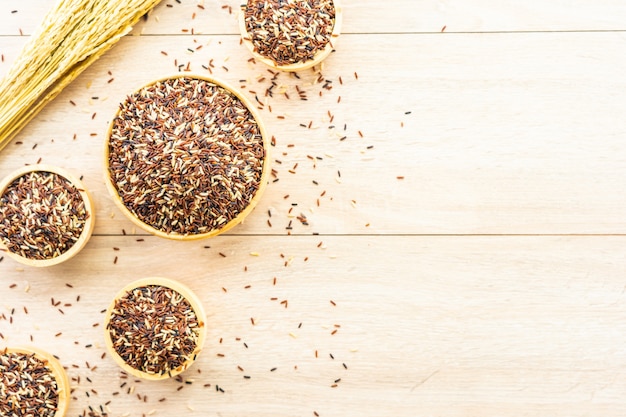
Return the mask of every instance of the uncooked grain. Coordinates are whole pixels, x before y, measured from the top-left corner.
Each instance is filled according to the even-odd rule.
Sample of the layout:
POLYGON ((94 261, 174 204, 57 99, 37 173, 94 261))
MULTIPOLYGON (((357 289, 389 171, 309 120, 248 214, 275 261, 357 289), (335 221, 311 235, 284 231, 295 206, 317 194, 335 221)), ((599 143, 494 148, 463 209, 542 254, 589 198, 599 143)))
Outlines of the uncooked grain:
POLYGON ((307 62, 313 60, 316 54, 325 49, 331 41, 335 20, 335 8, 332 0, 248 0, 245 10, 245 24, 247 35, 252 43, 256 52, 279 65, 284 65, 307 62))
POLYGON ((67 179, 55 173, 34 171, 17 178, 9 185, 0 197, 0 237, 8 250, 25 258, 38 260, 55 258, 69 250, 78 240, 90 215, 79 190, 67 179))
POLYGON ((0 416, 27 416, 54 417, 59 404, 59 394, 56 379, 45 361, 38 358, 33 354, 10 352, 6 350, 0 352, 0 398, 0 416))
POLYGON ((196 315, 188 300, 175 290, 157 285, 150 285, 134 289, 116 300, 107 328, 115 351, 132 368, 151 374, 162 375, 170 373, 178 369, 194 358, 200 335, 200 328, 204 325, 196 315))
POLYGON ((157 230, 170 234, 190 235, 207 233, 219 229, 232 220, 247 207, 259 189, 265 155, 260 127, 248 108, 233 94, 224 88, 205 80, 183 77, 156 82, 127 97, 114 121, 109 142, 109 175, 124 205, 143 222, 157 230))

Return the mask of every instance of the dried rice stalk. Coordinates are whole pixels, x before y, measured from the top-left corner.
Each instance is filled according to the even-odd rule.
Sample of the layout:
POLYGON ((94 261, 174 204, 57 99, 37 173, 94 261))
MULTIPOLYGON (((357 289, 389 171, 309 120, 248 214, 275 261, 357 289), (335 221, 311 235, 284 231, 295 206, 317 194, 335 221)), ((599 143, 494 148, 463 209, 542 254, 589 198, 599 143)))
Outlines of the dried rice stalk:
POLYGON ((57 4, 48 12, 39 28, 34 32, 5 77, 0 82, 0 150, 50 101, 56 96, 85 69, 132 29, 133 25, 159 2, 159 0, 58 0, 57 4))

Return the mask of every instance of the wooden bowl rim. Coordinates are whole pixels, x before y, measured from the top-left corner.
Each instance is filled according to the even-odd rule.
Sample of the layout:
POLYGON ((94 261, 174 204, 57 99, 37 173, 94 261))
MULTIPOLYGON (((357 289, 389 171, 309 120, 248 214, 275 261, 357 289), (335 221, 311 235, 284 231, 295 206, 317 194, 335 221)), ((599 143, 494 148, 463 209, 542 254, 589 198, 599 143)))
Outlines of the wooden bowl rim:
POLYGON ((247 1, 241 4, 238 15, 238 20, 240 33, 243 44, 247 47, 255 59, 260 61, 268 66, 281 71, 290 72, 299 72, 316 66, 323 62, 332 52, 335 47, 337 39, 340 36, 343 19, 343 9, 339 0, 332 0, 335 10, 335 20, 331 34, 331 40, 322 50, 317 52, 313 59, 307 61, 281 65, 270 59, 256 52, 246 27, 245 20, 245 10, 247 6, 247 1))
POLYGON ((42 349, 34 347, 17 346, 0 349, 0 353, 12 353, 33 354, 39 359, 45 362, 47 367, 51 372, 57 384, 58 398, 58 408, 55 414, 55 417, 64 417, 66 414, 69 407, 70 399, 70 384, 68 376, 60 361, 51 354, 42 349))
POLYGON ((190 241, 204 239, 216 236, 225 232, 244 221, 247 216, 251 213, 260 200, 265 190, 270 172, 270 143, 265 125, 262 120, 260 114, 251 101, 236 88, 228 83, 217 78, 191 72, 168 75, 153 80, 135 89, 131 94, 135 94, 142 89, 164 81, 180 78, 189 78, 201 80, 211 83, 223 88, 239 99, 250 112, 258 125, 262 140, 265 155, 262 166, 261 176, 258 189, 246 207, 235 217, 221 227, 205 233, 183 235, 174 233, 168 233, 155 228, 141 220, 125 206, 109 174, 109 143, 115 120, 120 111, 118 107, 108 127, 104 148, 105 185, 115 204, 134 225, 155 236, 178 241, 190 241))
POLYGON ((199 327, 198 341, 193 356, 195 358, 203 350, 206 337, 206 315, 202 303, 195 293, 185 285, 180 282, 168 278, 158 277, 149 277, 137 280, 126 285, 117 292, 105 313, 104 322, 104 335, 106 347, 116 363, 126 372, 136 377, 155 381, 168 379, 182 373, 194 363, 195 359, 190 359, 177 369, 165 374, 155 374, 144 372, 132 367, 122 359, 120 355, 115 350, 108 327, 114 306, 119 299, 129 292, 137 288, 154 285, 169 288, 181 294, 190 304, 198 319, 199 327))
POLYGON ((56 265, 66 261, 73 257, 81 251, 90 239, 95 226, 95 206, 94 201, 90 193, 82 181, 67 170, 57 166, 45 164, 39 164, 35 165, 28 165, 17 169, 5 176, 0 183, 0 197, 14 180, 32 172, 49 172, 61 176, 70 182, 79 192, 85 204, 85 209, 89 214, 82 231, 78 239, 72 247, 57 257, 46 259, 32 259, 24 257, 16 253, 11 252, 0 239, 0 248, 11 258, 27 266, 42 267, 46 267, 56 265))

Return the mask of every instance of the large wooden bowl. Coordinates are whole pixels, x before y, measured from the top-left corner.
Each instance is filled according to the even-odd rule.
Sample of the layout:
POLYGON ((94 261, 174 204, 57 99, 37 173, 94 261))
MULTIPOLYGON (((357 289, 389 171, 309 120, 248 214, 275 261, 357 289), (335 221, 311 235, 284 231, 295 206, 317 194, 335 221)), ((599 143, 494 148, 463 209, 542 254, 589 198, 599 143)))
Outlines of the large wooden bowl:
POLYGON ((148 233, 164 238, 181 241, 186 241, 202 239, 213 237, 225 232, 242 222, 253 210, 261 198, 267 184, 270 171, 270 141, 265 127, 258 111, 251 101, 238 90, 227 83, 212 77, 190 73, 181 73, 157 79, 138 88, 135 92, 159 82, 179 78, 189 78, 201 80, 214 84, 223 88, 240 100, 253 116, 259 128, 263 143, 264 155, 261 176, 258 189, 245 208, 235 217, 217 229, 211 230, 205 233, 189 234, 167 233, 152 226, 139 219, 124 203, 117 190, 109 173, 109 144, 114 125, 114 120, 119 114, 119 108, 109 126, 104 149, 105 184, 116 205, 131 222, 148 233))

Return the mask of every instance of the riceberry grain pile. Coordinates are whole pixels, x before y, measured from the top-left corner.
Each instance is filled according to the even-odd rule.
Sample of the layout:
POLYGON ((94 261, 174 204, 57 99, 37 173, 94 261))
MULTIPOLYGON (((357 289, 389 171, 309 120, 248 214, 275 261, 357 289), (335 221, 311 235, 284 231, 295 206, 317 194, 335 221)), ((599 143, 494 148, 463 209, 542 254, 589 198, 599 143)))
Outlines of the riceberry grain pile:
POLYGON ((0 238, 8 250, 25 258, 36 260, 51 259, 59 256, 69 250, 79 238, 90 215, 86 208, 85 202, 78 189, 67 179, 55 173, 39 171, 33 171, 16 179, 8 186, 0 197, 0 238))
POLYGON ((10 352, 6 351, 0 352, 0 416, 27 416, 54 417, 58 407, 59 397, 57 383, 52 371, 48 368, 45 362, 31 354, 10 352))
POLYGON ((149 374, 162 375, 170 373, 179 369, 194 358, 200 335, 200 328, 205 325, 197 316, 188 300, 175 290, 157 285, 149 285, 136 288, 116 300, 107 329, 110 335, 113 347, 119 356, 131 367, 149 374))
POLYGON ((273 61, 278 65, 285 65, 306 62, 314 59, 316 53, 324 49, 330 43, 335 22, 335 8, 332 0, 248 0, 244 15, 246 30, 254 47, 255 52, 273 61))
POLYGON ((251 112, 237 96, 220 86, 205 80, 186 77, 180 77, 157 82, 131 95, 120 106, 119 112, 113 122, 108 147, 108 168, 111 181, 126 208, 140 220, 155 229, 168 234, 193 235, 208 233, 219 229, 235 218, 247 207, 260 187, 265 153, 261 129, 251 112))

